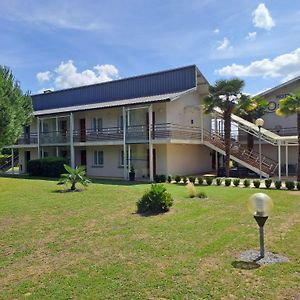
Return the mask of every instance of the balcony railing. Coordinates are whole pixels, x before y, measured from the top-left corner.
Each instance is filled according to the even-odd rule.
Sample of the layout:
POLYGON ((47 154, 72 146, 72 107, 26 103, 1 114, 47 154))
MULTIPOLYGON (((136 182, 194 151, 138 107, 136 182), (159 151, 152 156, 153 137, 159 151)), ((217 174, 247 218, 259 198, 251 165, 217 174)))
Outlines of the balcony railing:
POLYGON ((41 145, 50 144, 65 144, 70 142, 70 135, 68 131, 54 131, 50 132, 44 132, 40 133, 40 143, 41 145))
POLYGON ((23 135, 17 140, 17 144, 20 145, 24 145, 37 144, 38 142, 38 137, 37 133, 32 133, 24 135, 23 135))
POLYGON ((111 127, 109 128, 104 128, 97 130, 92 129, 82 130, 75 130, 73 135, 74 139, 74 142, 82 142, 103 141, 122 141, 123 139, 123 128, 119 127, 111 127))

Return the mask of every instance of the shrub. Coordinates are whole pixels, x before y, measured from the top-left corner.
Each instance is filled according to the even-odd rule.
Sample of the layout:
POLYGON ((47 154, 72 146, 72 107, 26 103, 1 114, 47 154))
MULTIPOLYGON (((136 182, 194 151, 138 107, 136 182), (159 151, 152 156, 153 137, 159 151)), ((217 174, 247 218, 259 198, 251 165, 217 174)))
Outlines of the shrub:
POLYGON ((172 181, 172 176, 170 175, 168 175, 167 179, 168 183, 171 183, 172 181))
POLYGON ((267 187, 269 189, 270 188, 272 183, 272 179, 266 179, 265 182, 266 189, 267 187))
POLYGON ((219 187, 222 183, 222 178, 216 178, 216 183, 219 187))
POLYGON ((196 177, 194 176, 190 176, 189 179, 190 182, 194 184, 196 179, 196 177))
POLYGON ((92 182, 87 178, 85 177, 86 173, 85 168, 84 166, 76 167, 75 169, 65 164, 64 166, 65 170, 69 173, 61 174, 60 182, 59 180, 58 184, 71 184, 71 191, 75 191, 76 189, 76 184, 79 183, 83 185, 83 186, 87 186, 87 185, 92 182))
POLYGON ((239 178, 235 178, 233 181, 234 186, 237 187, 238 187, 240 183, 240 179, 239 178))
POLYGON ((164 175, 155 175, 154 177, 154 181, 157 183, 162 183, 166 181, 166 176, 164 175))
POLYGON ((243 183, 244 187, 248 188, 249 187, 251 183, 249 179, 244 179, 243 183))
POLYGON ((176 183, 179 183, 181 181, 181 177, 178 175, 176 175, 175 178, 174 178, 176 183))
POLYGON ((203 179, 204 178, 200 177, 198 179, 198 184, 201 185, 203 184, 203 179))
POLYGON ((187 177, 185 176, 183 176, 183 180, 182 178, 184 184, 188 183, 187 182, 187 177))
POLYGON ((285 185, 288 190, 294 190, 295 186, 295 185, 294 181, 287 181, 286 180, 285 185))
POLYGON ((206 179, 206 183, 208 186, 212 185, 213 181, 213 178, 211 177, 207 177, 206 179))
POLYGON ((227 186, 227 187, 231 185, 231 178, 225 178, 225 186, 227 186))
POLYGON ((59 157, 48 157, 46 158, 31 160, 28 163, 28 173, 32 176, 51 177, 56 178, 60 176, 60 174, 64 173, 65 171, 64 164, 68 164, 65 158, 59 157))
POLYGON ((206 193, 204 192, 199 192, 197 195, 198 198, 203 199, 207 199, 208 198, 206 193))
POLYGON ((150 190, 145 191, 145 192, 142 197, 138 200, 137 205, 137 212, 140 213, 157 213, 169 211, 170 208, 173 204, 173 200, 171 194, 167 192, 167 190, 165 186, 160 184, 152 184, 150 190))
POLYGON ((256 187, 254 188, 259 188, 260 186, 260 180, 253 180, 253 185, 256 187))
POLYGON ((193 183, 189 182, 186 186, 188 193, 188 194, 190 198, 194 198, 196 195, 196 191, 193 183))
POLYGON ((275 181, 275 184, 274 182, 276 189, 280 189, 282 185, 282 182, 280 181, 275 181))
POLYGON ((297 182, 297 184, 296 187, 297 185, 297 190, 300 190, 300 182, 297 182))

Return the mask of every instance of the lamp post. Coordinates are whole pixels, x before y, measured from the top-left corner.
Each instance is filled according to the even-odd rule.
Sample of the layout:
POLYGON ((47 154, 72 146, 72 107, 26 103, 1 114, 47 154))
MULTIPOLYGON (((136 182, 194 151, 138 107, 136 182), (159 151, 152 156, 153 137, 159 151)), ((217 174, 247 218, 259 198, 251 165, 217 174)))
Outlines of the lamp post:
POLYGON ((269 214, 273 207, 273 203, 271 198, 267 195, 263 193, 257 193, 252 195, 249 199, 248 204, 248 209, 253 215, 259 227, 260 245, 260 255, 259 259, 264 258, 265 254, 264 239, 264 225, 268 218, 269 214))
POLYGON ((262 167, 261 150, 261 128, 264 124, 264 120, 261 118, 257 118, 255 122, 256 126, 258 126, 259 130, 259 163, 260 177, 260 181, 262 178, 262 167))

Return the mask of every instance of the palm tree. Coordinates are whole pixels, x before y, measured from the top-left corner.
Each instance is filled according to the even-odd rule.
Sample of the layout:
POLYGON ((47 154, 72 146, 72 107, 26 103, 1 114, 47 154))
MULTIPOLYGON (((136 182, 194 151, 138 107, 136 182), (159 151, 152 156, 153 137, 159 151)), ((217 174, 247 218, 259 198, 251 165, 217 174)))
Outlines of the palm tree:
POLYGON ((225 169, 226 177, 229 177, 230 154, 231 140, 231 115, 235 110, 240 101, 242 96, 241 91, 244 86, 244 81, 237 78, 233 78, 235 79, 227 80, 225 79, 216 81, 215 85, 209 87, 209 95, 204 98, 204 111, 207 113, 211 113, 215 107, 219 108, 223 111, 224 125, 224 131, 225 153, 225 169))
POLYGON ((298 164, 297 181, 300 181, 300 89, 299 89, 294 93, 296 94, 291 94, 289 95, 285 98, 281 99, 279 103, 279 107, 276 111, 276 113, 280 116, 289 116, 295 114, 297 114, 297 124, 298 144, 298 164))
MULTIPOLYGON (((246 120, 252 123, 254 123, 256 119, 261 118, 266 112, 269 103, 264 98, 260 97, 252 97, 245 95, 241 98, 240 104, 238 108, 236 113, 241 117, 246 120)), ((253 150, 254 144, 254 136, 248 132, 247 137, 247 147, 249 151, 253 150)))
POLYGON ((57 183, 60 184, 65 184, 70 183, 71 185, 71 191, 75 191, 76 189, 76 184, 79 183, 83 185, 83 186, 87 186, 91 181, 85 177, 86 172, 84 166, 76 167, 75 169, 65 164, 64 165, 65 170, 69 173, 63 174, 61 174, 61 177, 59 182, 57 183))

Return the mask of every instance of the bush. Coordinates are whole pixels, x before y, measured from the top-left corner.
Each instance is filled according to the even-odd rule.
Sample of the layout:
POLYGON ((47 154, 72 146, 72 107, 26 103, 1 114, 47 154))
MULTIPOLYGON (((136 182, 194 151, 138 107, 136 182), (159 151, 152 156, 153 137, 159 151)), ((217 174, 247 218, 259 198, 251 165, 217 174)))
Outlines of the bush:
POLYGON ((294 190, 295 186, 295 185, 294 181, 287 181, 286 180, 285 185, 288 190, 294 190))
POLYGON ((237 187, 238 187, 240 183, 240 179, 239 178, 235 178, 233 181, 234 186, 237 187))
POLYGON ((209 186, 212 185, 213 181, 213 178, 212 177, 208 177, 204 180, 206 180, 206 184, 209 186))
POLYGON ((190 176, 189 179, 190 182, 194 184, 196 179, 196 177, 194 176, 190 176))
POLYGON ((229 178, 225 178, 225 186, 227 186, 227 187, 231 185, 231 179, 229 178))
POLYGON ((203 184, 203 179, 204 178, 200 177, 198 179, 198 184, 201 185, 203 184))
POLYGON ((260 186, 260 180, 253 180, 253 185, 256 187, 254 188, 259 188, 260 186))
POLYGON ((243 183, 244 187, 248 188, 249 187, 251 183, 249 179, 244 179, 243 183))
POLYGON ((155 175, 154 177, 154 181, 157 183, 162 183, 166 181, 166 176, 164 175, 155 175))
POLYGON ((196 195, 196 191, 193 183, 189 182, 186 186, 188 193, 188 194, 190 198, 194 198, 196 195))
POLYGON ((48 157, 46 158, 31 160, 28 163, 28 173, 32 176, 51 177, 56 178, 60 176, 60 174, 65 173, 65 170, 64 165, 67 164, 67 160, 65 158, 59 157, 48 157))
POLYGON ((140 213, 157 213, 169 211, 170 208, 173 204, 173 200, 171 194, 167 192, 167 190, 165 186, 160 184, 152 184, 150 190, 145 191, 144 195, 141 198, 137 203, 137 212, 140 213))
POLYGON ((204 192, 199 192, 197 195, 198 198, 203 199, 207 199, 208 198, 206 193, 204 192))
POLYGON ((167 179, 168 183, 171 183, 172 181, 172 176, 170 175, 168 175, 167 179))
POLYGON ((266 189, 267 187, 269 189, 270 188, 272 183, 272 179, 266 179, 265 182, 266 189))
POLYGON ((175 178, 174 178, 176 183, 179 183, 181 181, 181 177, 178 175, 176 175, 175 178))
POLYGON ((222 183, 222 178, 216 178, 216 183, 219 187, 222 183))
POLYGON ((296 187, 297 185, 297 190, 300 190, 300 182, 297 182, 297 184, 296 187))
POLYGON ((185 176, 183 176, 183 180, 182 178, 184 184, 188 183, 187 182, 187 177, 185 176))
POLYGON ((276 189, 280 189, 282 185, 282 182, 280 181, 275 181, 275 184, 274 182, 276 189))

